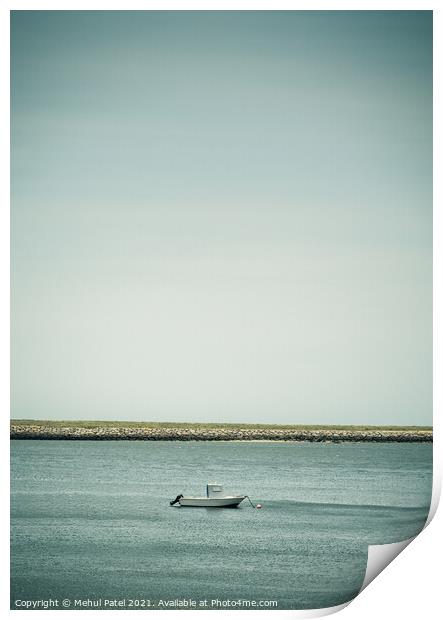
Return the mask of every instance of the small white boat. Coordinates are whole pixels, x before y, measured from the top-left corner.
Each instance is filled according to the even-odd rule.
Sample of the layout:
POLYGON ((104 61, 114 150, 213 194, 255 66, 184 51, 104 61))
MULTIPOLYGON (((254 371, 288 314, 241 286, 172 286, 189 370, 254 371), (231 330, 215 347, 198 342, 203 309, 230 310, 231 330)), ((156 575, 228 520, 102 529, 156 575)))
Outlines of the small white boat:
POLYGON ((221 485, 212 483, 208 483, 206 489, 206 497, 198 497, 178 495, 175 499, 170 502, 171 506, 178 503, 180 506, 199 507, 236 507, 248 496, 242 495, 229 495, 225 494, 221 485))

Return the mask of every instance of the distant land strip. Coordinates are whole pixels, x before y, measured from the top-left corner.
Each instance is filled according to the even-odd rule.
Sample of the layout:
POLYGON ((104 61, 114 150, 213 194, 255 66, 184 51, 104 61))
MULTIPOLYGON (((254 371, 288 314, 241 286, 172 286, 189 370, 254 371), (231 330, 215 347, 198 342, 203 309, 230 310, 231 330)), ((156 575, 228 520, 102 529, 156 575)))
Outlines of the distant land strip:
POLYGON ((432 442, 433 436, 432 427, 406 426, 346 426, 239 424, 150 422, 77 421, 12 420, 10 427, 10 439, 74 440, 135 440, 158 441, 279 441, 340 442, 349 441, 382 442, 432 442))

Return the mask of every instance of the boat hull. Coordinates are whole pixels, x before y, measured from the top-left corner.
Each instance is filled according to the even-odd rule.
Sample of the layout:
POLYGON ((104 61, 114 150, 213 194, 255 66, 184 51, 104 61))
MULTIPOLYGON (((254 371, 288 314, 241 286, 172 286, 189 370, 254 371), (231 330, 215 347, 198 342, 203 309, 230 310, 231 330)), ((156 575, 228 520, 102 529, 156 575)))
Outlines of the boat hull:
POLYGON ((236 507, 244 500, 246 496, 234 496, 230 497, 217 498, 193 497, 187 497, 180 498, 179 502, 180 506, 189 507, 212 507, 216 508, 231 507, 236 507))

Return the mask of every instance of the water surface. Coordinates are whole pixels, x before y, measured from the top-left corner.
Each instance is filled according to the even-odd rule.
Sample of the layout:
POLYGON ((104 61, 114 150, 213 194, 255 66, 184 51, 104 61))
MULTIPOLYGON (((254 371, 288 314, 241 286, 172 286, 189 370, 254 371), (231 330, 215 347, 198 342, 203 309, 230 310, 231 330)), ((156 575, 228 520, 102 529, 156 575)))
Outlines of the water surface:
POLYGON ((195 600, 277 600, 277 609, 328 607, 351 599, 360 589, 366 569, 367 545, 400 541, 416 535, 424 525, 430 505, 432 477, 432 443, 362 443, 224 442, 68 441, 17 441, 12 442, 11 510, 12 514, 12 571, 11 608, 17 599, 103 599, 126 599, 145 599, 155 608, 160 600, 190 599, 195 600), (169 507, 169 501, 179 493, 203 495, 207 481, 223 483, 229 490, 247 494, 264 507, 257 511, 245 502, 237 509, 202 509, 169 507))

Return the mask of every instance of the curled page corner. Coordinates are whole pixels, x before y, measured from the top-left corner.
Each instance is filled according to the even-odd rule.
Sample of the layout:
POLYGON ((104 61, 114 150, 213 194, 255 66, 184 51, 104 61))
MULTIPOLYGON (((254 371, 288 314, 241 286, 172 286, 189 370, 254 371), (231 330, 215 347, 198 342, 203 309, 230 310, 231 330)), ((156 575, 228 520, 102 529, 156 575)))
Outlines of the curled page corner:
MULTIPOLYGON (((420 535, 420 531, 417 536, 398 542, 388 544, 374 545, 368 545, 368 558, 365 576, 361 587, 359 593, 363 591, 408 545, 420 535)), ((439 503, 441 491, 441 481, 440 476, 434 474, 433 489, 430 506, 426 522, 422 529, 427 527, 435 515, 439 503)))
POLYGON ((403 550, 416 538, 414 537, 401 541, 388 544, 374 545, 368 545, 368 558, 365 576, 361 587, 359 593, 363 591, 403 550))
POLYGON ((403 551, 416 537, 414 537, 401 541, 388 544, 374 545, 368 545, 368 558, 365 576, 361 587, 357 595, 352 599, 342 604, 332 607, 313 610, 307 610, 304 612, 296 612, 291 617, 315 618, 330 615, 339 611, 346 607, 403 551))

